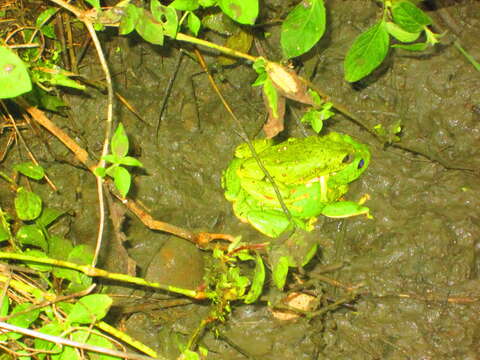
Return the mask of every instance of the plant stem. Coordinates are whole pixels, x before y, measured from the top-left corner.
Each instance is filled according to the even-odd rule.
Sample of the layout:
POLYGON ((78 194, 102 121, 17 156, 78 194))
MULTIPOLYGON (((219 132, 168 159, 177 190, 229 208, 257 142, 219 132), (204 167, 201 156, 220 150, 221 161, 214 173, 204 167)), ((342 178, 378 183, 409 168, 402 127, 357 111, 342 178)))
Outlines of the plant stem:
POLYGON ((204 46, 221 52, 226 55, 232 56, 233 57, 242 58, 252 62, 254 62, 259 58, 224 46, 223 46, 204 40, 197 38, 181 33, 177 33, 175 39, 177 40, 191 43, 204 46))

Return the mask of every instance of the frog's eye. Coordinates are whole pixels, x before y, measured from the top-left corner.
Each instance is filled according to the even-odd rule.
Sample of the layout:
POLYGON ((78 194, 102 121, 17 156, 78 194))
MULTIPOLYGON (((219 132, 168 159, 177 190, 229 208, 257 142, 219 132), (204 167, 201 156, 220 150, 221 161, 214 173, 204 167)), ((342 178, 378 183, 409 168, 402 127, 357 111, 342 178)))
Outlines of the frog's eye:
POLYGON ((350 155, 347 155, 343 158, 342 163, 349 163, 350 161, 350 155))
POLYGON ((361 159, 358 164, 357 169, 359 169, 363 168, 363 167, 365 163, 363 159, 361 159))

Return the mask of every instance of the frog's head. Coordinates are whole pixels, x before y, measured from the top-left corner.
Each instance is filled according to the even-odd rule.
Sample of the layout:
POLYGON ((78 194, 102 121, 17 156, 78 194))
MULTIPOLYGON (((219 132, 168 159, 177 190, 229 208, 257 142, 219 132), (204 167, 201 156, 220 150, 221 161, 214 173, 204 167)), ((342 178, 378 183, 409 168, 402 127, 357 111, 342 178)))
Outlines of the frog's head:
POLYGON ((341 134, 342 140, 346 145, 348 144, 346 153, 342 161, 343 167, 338 171, 331 175, 337 184, 347 184, 355 180, 365 171, 369 164, 371 155, 368 146, 357 142, 347 135, 341 134))

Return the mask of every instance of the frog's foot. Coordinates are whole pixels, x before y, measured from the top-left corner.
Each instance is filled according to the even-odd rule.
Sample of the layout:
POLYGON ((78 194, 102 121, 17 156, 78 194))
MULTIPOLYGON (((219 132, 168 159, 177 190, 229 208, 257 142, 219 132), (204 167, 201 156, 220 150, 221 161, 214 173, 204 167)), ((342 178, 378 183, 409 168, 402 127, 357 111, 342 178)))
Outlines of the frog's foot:
POLYGON ((322 215, 333 218, 342 218, 351 217, 364 214, 368 218, 373 218, 369 213, 369 208, 364 206, 365 201, 369 199, 369 195, 367 194, 360 199, 359 202, 345 201, 340 201, 333 203, 327 204, 322 211, 322 215))

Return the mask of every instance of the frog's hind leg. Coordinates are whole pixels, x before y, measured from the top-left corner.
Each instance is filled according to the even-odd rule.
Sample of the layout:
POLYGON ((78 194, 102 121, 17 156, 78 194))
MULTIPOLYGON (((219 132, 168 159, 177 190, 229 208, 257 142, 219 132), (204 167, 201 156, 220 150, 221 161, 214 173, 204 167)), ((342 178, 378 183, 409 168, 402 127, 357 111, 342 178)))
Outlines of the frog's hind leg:
POLYGON ((274 210, 255 210, 249 212, 247 216, 248 222, 256 229, 265 235, 272 237, 276 237, 280 236, 283 232, 287 230, 293 226, 283 212, 278 211, 274 210))

